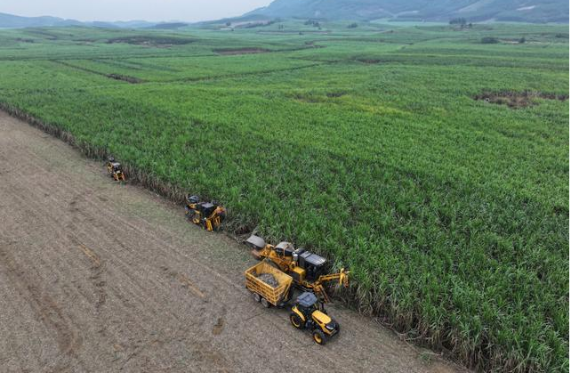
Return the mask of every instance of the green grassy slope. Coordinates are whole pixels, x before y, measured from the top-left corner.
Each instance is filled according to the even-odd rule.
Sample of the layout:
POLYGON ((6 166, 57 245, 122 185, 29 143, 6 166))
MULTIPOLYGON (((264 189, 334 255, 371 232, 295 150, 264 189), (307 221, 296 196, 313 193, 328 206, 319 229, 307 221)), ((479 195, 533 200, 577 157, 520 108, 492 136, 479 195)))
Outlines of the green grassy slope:
POLYGON ((518 109, 472 99, 483 92, 526 91, 560 95, 568 95, 568 29, 562 26, 494 25, 459 31, 446 27, 397 27, 370 23, 351 30, 341 23, 323 24, 324 35, 304 32, 304 24, 285 22, 283 30, 277 25, 243 31, 185 30, 171 33, 75 29, 5 31, 0 33, 0 102, 72 133, 79 142, 108 151, 126 164, 177 192, 191 191, 225 203, 230 213, 229 231, 256 230, 272 241, 287 240, 329 256, 337 267, 348 266, 352 272, 352 293, 360 309, 381 317, 412 338, 450 352, 467 365, 486 370, 568 371, 568 238, 569 218, 568 101, 535 98, 530 106, 518 109), (246 55, 220 55, 215 49, 266 49, 272 52, 246 55), (110 75, 138 77, 140 85, 114 79, 110 75), (483 36, 497 37, 500 44, 480 44, 483 36), (514 43, 524 35, 527 43, 514 43))

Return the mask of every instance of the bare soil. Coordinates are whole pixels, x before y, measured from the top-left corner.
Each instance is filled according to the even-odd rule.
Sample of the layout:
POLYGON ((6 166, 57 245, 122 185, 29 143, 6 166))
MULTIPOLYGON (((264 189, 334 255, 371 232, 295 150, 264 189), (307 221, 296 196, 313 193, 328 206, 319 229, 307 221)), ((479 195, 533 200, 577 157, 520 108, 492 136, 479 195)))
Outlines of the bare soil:
POLYGON ((316 346, 307 333, 295 330, 290 324, 287 310, 265 309, 254 301, 244 286, 243 270, 255 263, 247 249, 224 235, 206 232, 185 222, 182 209, 137 186, 117 184, 110 179, 101 163, 83 158, 74 148, 0 111, 0 337, 0 372, 195 372, 199 371, 318 372, 324 371, 431 372, 462 370, 429 351, 417 348, 401 340, 392 332, 335 302, 328 310, 341 324, 341 335, 324 347, 316 346))
POLYGON ((555 100, 565 101, 569 99, 569 95, 563 95, 534 91, 524 91, 520 92, 512 91, 504 91, 498 92, 484 91, 483 93, 475 96, 474 100, 480 100, 499 105, 505 105, 513 109, 523 108, 532 106, 538 103, 536 99, 555 100))

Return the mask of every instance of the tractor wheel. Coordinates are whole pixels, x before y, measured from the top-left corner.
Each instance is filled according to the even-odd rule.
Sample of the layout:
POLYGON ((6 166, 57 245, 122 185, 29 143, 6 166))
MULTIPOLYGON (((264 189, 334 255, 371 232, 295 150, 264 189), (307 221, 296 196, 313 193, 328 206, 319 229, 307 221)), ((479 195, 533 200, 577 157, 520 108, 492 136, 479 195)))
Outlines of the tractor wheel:
POLYGON ((256 302, 260 302, 262 298, 259 294, 255 293, 253 295, 254 299, 256 302))
POLYGON ((291 323, 295 328, 299 329, 303 329, 304 327, 304 322, 300 316, 299 315, 295 313, 291 313, 290 318, 291 323))
POLYGON ((315 329, 313 332, 313 339, 316 343, 320 345, 324 345, 326 343, 327 339, 326 335, 319 329, 315 329))
POLYGON ((261 301, 262 306, 265 308, 270 308, 270 303, 264 298, 262 298, 261 301))

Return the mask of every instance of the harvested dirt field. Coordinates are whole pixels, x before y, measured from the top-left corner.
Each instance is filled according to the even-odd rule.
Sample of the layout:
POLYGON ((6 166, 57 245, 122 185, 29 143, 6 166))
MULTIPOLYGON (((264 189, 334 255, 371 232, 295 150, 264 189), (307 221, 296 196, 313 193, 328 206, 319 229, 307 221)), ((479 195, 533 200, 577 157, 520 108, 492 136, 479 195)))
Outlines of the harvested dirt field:
POLYGON ((398 339, 395 334, 372 321, 334 303, 328 310, 341 324, 341 335, 324 347, 315 346, 308 334, 294 329, 288 321, 288 311, 262 308, 245 290, 243 271, 254 262, 247 249, 224 235, 208 233, 184 221, 182 209, 139 187, 117 184, 109 179, 102 163, 88 160, 66 144, 0 111, 0 337, 0 372, 29 371, 103 372, 226 371, 367 371, 404 372, 461 370, 430 352, 412 346, 398 339))

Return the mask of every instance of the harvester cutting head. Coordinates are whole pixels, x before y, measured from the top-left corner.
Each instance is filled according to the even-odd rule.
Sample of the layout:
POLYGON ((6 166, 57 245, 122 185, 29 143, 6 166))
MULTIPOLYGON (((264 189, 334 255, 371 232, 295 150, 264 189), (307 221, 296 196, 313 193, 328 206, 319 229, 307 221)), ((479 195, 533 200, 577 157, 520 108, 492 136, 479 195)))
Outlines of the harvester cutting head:
POLYGON ((254 235, 253 235, 244 242, 249 245, 254 249, 259 250, 265 249, 264 248, 266 247, 266 243, 264 239, 258 236, 254 235))

